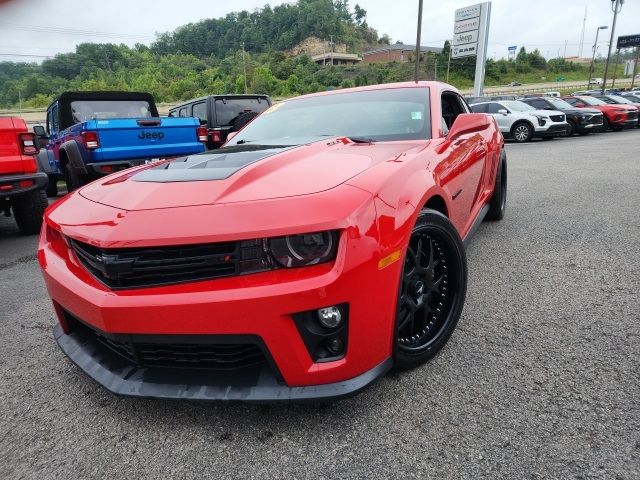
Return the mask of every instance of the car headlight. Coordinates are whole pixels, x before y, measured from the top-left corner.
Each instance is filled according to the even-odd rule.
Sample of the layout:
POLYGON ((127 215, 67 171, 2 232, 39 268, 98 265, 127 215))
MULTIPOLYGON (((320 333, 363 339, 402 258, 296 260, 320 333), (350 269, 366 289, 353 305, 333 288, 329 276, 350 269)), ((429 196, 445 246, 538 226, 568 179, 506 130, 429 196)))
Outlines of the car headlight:
POLYGON ((335 258, 338 245, 338 231, 324 231, 319 232, 278 237, 268 239, 268 248, 275 261, 281 266, 287 268, 292 268, 304 266, 314 265, 331 261, 335 258))
POLYGON ((542 115, 534 115, 537 119, 540 126, 544 126, 546 124, 546 120, 550 120, 548 119, 550 118, 542 115))

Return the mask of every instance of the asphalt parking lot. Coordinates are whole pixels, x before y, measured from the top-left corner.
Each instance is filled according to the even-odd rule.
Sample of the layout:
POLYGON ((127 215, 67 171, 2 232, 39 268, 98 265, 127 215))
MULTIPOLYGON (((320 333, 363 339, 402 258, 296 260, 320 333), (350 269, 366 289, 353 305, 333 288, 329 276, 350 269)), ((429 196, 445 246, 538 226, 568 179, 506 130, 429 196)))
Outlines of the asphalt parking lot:
POLYGON ((36 237, 19 237, 11 219, 0 220, 0 479, 179 478, 377 478, 639 479, 640 471, 640 130, 508 145, 509 191, 507 214, 503 222, 483 224, 468 248, 470 283, 462 320, 448 345, 430 364, 409 372, 390 374, 359 396, 328 406, 259 406, 185 403, 117 398, 96 385, 67 360, 54 343, 51 331, 54 320, 35 257, 36 237))

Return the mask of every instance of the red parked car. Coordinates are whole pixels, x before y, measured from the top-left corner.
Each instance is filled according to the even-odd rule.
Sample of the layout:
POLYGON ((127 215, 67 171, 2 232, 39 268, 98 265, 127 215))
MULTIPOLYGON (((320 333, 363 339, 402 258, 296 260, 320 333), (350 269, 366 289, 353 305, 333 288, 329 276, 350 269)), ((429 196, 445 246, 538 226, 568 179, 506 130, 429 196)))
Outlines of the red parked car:
POLYGON ((639 117, 637 108, 631 105, 613 104, 609 104, 599 99, 592 96, 568 96, 562 98, 570 104, 578 108, 587 108, 600 110, 604 116, 604 130, 610 130, 618 131, 624 128, 633 128, 637 126, 639 117))
POLYGON ((48 204, 45 190, 48 180, 46 174, 39 172, 36 157, 38 150, 33 133, 29 133, 25 122, 20 117, 0 117, 0 211, 7 215, 13 215, 21 233, 26 234, 34 234, 40 231, 44 211, 48 204))
POLYGON ((296 98, 272 106, 218 150, 143 166, 105 177, 66 196, 48 211, 37 255, 60 323, 53 332, 60 347, 85 373, 114 393, 131 396, 210 400, 295 401, 339 398, 359 391, 394 366, 402 368, 416 367, 435 355, 447 342, 461 316, 467 284, 467 268, 463 243, 485 217, 496 221, 504 216, 507 186, 507 165, 502 136, 492 116, 472 113, 456 89, 437 81, 383 85, 334 91, 296 98))

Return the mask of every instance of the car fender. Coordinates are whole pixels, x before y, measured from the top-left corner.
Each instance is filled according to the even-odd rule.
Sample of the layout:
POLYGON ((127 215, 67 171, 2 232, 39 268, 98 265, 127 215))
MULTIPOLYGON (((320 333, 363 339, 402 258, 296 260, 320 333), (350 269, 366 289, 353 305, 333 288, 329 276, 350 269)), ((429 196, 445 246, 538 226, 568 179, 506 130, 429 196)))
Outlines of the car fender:
MULTIPOLYGON (((76 141, 71 140, 62 144, 60 148, 61 156, 64 151, 69 164, 79 173, 84 174, 88 173, 79 148, 76 141)), ((60 165, 61 163, 61 170, 64 171, 64 166, 61 158, 60 165)))
POLYGON ((37 156, 38 170, 44 172, 48 175, 54 175, 58 173, 54 154, 51 150, 43 149, 38 152, 37 156))

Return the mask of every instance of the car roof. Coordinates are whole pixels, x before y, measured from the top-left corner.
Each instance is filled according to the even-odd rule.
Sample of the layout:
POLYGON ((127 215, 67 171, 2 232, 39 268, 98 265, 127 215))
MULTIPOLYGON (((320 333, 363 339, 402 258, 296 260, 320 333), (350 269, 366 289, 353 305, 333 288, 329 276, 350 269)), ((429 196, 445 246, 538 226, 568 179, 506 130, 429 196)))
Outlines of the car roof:
POLYGON ((443 82, 433 81, 426 81, 410 82, 401 82, 380 84, 365 86, 332 90, 314 93, 291 98, 285 101, 293 101, 299 99, 322 96, 354 92, 406 88, 429 88, 438 91, 452 91, 460 94, 457 88, 443 82))
POLYGON ((254 98, 263 98, 268 100, 269 96, 265 94, 214 94, 200 97, 189 100, 176 105, 169 110, 172 111, 190 104, 195 103, 206 100, 210 98, 235 98, 239 98, 237 99, 245 98, 249 99, 254 98))
POLYGON ((146 100, 151 103, 155 103, 153 95, 147 92, 115 91, 66 91, 55 97, 54 101, 85 100, 146 100))

